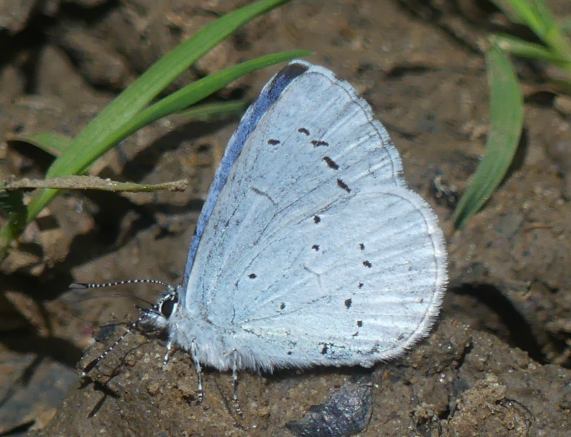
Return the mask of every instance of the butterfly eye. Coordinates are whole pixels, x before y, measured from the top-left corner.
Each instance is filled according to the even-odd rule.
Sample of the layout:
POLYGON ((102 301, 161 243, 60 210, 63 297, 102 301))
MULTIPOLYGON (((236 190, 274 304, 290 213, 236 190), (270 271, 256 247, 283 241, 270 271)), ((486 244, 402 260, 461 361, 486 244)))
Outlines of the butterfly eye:
POLYGON ((169 297, 161 304, 160 309, 161 314, 166 318, 169 318, 173 312, 174 306, 178 301, 178 295, 174 295, 169 297))

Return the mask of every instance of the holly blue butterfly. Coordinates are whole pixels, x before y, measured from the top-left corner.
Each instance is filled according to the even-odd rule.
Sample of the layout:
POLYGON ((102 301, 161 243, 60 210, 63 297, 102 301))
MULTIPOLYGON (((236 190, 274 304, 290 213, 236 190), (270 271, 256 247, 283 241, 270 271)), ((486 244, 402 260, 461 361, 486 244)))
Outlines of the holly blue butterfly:
POLYGON ((405 184, 400 157, 386 130, 374 117, 371 109, 347 82, 337 79, 330 70, 296 59, 274 76, 244 115, 225 152, 204 205, 188 255, 182 286, 168 287, 154 307, 143 312, 137 325, 166 331, 169 350, 174 347, 190 352, 199 375, 199 388, 202 392, 201 366, 233 371, 234 378, 238 370, 269 371, 279 368, 321 366, 369 366, 399 356, 428 334, 439 312, 447 279, 446 252, 442 233, 431 207, 405 184))

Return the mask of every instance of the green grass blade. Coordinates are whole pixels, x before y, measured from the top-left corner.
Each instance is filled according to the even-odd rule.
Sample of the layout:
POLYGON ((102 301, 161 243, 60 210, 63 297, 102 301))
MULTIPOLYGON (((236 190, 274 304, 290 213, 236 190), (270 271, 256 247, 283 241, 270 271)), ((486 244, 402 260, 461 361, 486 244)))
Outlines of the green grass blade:
POLYGON ((177 119, 186 121, 187 122, 195 121, 206 122, 223 119, 240 115, 247 107, 246 101, 238 100, 237 101, 221 102, 196 105, 189 109, 176 114, 177 119))
POLYGON ((543 0, 536 0, 536 10, 538 15, 540 16, 544 26, 544 33, 541 37, 544 43, 551 48, 552 51, 567 59, 571 59, 571 45, 561 26, 559 24, 543 0))
MULTIPOLYGON (((85 168, 86 162, 91 163, 107 150, 109 143, 114 143, 113 139, 117 137, 117 132, 174 80, 199 58, 240 27, 256 17, 288 1, 289 0, 260 0, 229 13, 209 24, 188 40, 182 43, 154 64, 105 108, 74 140, 65 153, 53 163, 46 176, 60 176, 77 174, 85 168)), ((37 215, 57 194, 57 190, 45 190, 29 204, 27 222, 32 221, 37 215)))
POLYGON ((267 55, 251 60, 212 74, 188 85, 166 97, 142 111, 128 123, 117 133, 118 137, 117 141, 121 140, 142 127, 160 118, 186 109, 193 104, 207 97, 233 81, 251 72, 288 60, 309 55, 310 52, 303 50, 296 50, 267 55))
POLYGON ((571 64, 571 59, 565 58, 542 45, 528 42, 519 38, 508 35, 501 34, 499 35, 493 35, 490 39, 494 45, 496 44, 504 51, 514 55, 530 59, 546 61, 561 66, 571 64))
POLYGON ((571 59, 571 46, 562 29, 557 22, 555 18, 543 0, 495 0, 494 2, 512 21, 527 25, 543 42, 557 56, 567 59, 571 59))
POLYGON ((506 54, 498 46, 493 46, 486 54, 490 92, 490 102, 491 124, 486 146, 486 152, 475 173, 470 184, 462 196, 452 216, 456 227, 463 227, 468 219, 478 211, 484 205, 501 182, 509 168, 518 146, 523 126, 523 97, 515 74, 510 61, 506 54))
POLYGON ((6 138, 7 143, 16 142, 20 142, 30 144, 38 148, 55 157, 62 155, 72 142, 72 138, 56 132, 39 132, 33 134, 13 135, 6 138))
POLYGON ((547 21, 548 16, 543 16, 535 3, 541 2, 543 0, 535 0, 531 2, 528 0, 496 0, 494 2, 512 21, 527 25, 539 37, 543 40, 545 34, 549 25, 547 21))

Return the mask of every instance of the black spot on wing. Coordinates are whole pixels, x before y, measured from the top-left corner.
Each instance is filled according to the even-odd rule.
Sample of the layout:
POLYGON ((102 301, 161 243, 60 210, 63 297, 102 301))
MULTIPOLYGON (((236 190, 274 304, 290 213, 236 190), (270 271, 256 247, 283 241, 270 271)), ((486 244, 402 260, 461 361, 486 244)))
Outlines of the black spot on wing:
POLYGON ((298 129, 298 132, 303 134, 307 136, 311 135, 310 134, 309 130, 306 130, 308 129, 302 127, 298 129))
POLYGON ((247 276, 251 279, 254 279, 258 276, 254 273, 251 273, 247 276))
POLYGON ((316 244, 315 243, 312 247, 313 250, 318 251, 319 251, 319 245, 316 244))
POLYGON ((365 245, 363 243, 359 243, 359 246, 360 250, 364 250, 365 249, 365 245))
POLYGON ((344 303, 347 309, 349 309, 351 307, 352 303, 352 299, 350 298, 349 298, 345 300, 344 303))
POLYGON ((365 260, 364 262, 363 260, 363 265, 368 268, 371 268, 372 266, 371 262, 367 260, 365 260))
POLYGON ((286 306, 285 303, 282 302, 280 305, 280 310, 284 310, 286 306))
POLYGON ((343 180, 339 179, 337 179, 337 185, 342 189, 349 193, 351 192, 351 190, 348 186, 343 180))
POLYGON ((357 320, 357 325, 359 328, 363 326, 363 322, 361 320, 357 320))
POLYGON ((324 156, 323 159, 325 161, 329 168, 331 168, 335 170, 337 170, 339 169, 339 165, 328 156, 324 156))
POLYGON ((314 223, 317 224, 321 222, 321 218, 317 215, 316 214, 313 218, 314 223))
POLYGON ((358 285, 358 288, 361 289, 364 285, 364 284, 360 282, 358 285))
POLYGON ((325 355, 328 351, 328 349, 329 349, 327 344, 325 343, 323 344, 322 345, 321 354, 325 355))
POLYGON ((318 147, 329 146, 329 143, 325 141, 321 140, 312 140, 311 143, 314 147, 318 147))
POLYGON ((271 145, 275 145, 280 144, 280 141, 276 139, 269 139, 267 143, 271 145))

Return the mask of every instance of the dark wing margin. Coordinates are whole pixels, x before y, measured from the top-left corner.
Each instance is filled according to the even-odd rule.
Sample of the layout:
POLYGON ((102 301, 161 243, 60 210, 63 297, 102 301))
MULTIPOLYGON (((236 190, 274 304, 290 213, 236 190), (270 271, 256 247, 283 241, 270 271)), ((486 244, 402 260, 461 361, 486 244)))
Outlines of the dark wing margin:
POLYGON ((251 105, 242 118, 237 129, 231 138, 226 149, 209 190, 207 198, 198 220, 195 233, 190 246, 184 273, 182 289, 186 291, 190 274, 201 239, 209 219, 216 205, 219 194, 226 183, 233 165, 239 156, 248 137, 256 127, 260 119, 277 100, 286 87, 296 78, 308 70, 309 65, 293 61, 273 77, 271 81, 265 86, 257 100, 251 105))

